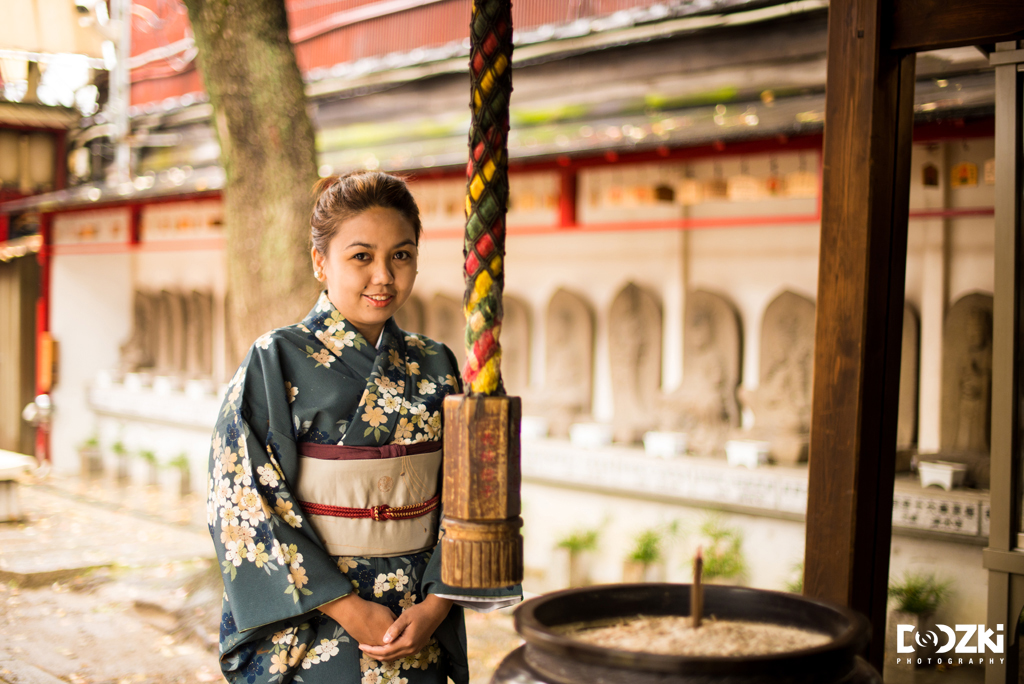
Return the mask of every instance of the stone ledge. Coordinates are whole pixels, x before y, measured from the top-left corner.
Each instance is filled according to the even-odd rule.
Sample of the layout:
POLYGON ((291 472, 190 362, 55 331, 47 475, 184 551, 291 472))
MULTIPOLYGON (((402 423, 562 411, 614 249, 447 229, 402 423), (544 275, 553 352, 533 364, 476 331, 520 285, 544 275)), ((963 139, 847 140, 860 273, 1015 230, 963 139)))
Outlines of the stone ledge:
MULTIPOLYGON (((664 459, 648 457, 641 448, 619 446, 585 449, 574 446, 566 440, 548 439, 522 442, 522 479, 552 486, 587 490, 610 495, 634 497, 682 505, 714 508, 753 515, 803 521, 806 515, 807 469, 799 467, 769 466, 753 469, 730 467, 724 460, 694 457, 664 459)), ((976 545, 986 542, 989 530, 989 496, 987 491, 923 489, 911 476, 899 475, 896 481, 893 506, 893 533, 941 539, 976 545)))
POLYGON ((124 419, 147 422, 210 433, 215 425, 221 403, 221 396, 208 395, 200 397, 192 396, 182 391, 157 392, 150 388, 133 389, 121 384, 115 384, 108 387, 91 387, 88 391, 88 406, 95 413, 124 419))

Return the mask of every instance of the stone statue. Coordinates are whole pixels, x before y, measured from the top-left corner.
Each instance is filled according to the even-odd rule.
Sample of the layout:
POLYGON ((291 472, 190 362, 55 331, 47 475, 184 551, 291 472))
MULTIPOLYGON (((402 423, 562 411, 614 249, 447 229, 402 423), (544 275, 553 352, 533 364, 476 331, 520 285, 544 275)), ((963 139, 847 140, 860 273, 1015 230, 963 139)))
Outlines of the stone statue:
POLYGON ((530 385, 530 350, 531 334, 530 313, 528 304, 517 298, 506 294, 503 298, 503 317, 500 340, 502 350, 501 371, 506 392, 510 395, 521 396, 530 385))
POLYGON ((772 456, 778 463, 793 464, 806 460, 811 408, 814 331, 814 301, 786 290, 770 303, 764 314, 760 344, 760 378, 757 390, 740 392, 743 403, 754 413, 754 429, 744 436, 770 441, 772 456))
POLYGON ((424 305, 421 299, 414 295, 411 295, 400 310, 394 316, 396 322, 401 329, 410 332, 422 333, 424 329, 425 316, 424 305))
POLYGON ((919 323, 917 315, 913 308, 908 303, 904 308, 902 336, 897 435, 897 451, 909 450, 916 442, 918 390, 918 365, 919 323))
POLYGON ((524 398, 524 413, 544 416, 548 419, 550 434, 556 437, 567 437, 571 423, 589 419, 592 404, 595 325, 592 310, 582 297, 560 288, 552 297, 547 309, 545 335, 545 380, 543 390, 524 398))
POLYGON ((964 296, 951 307, 945 321, 943 339, 943 365, 940 443, 942 459, 966 463, 969 467, 967 481, 981 487, 988 487, 990 442, 992 363, 992 296, 976 293, 964 296))
POLYGON ((173 370, 173 344, 174 332, 171 326, 171 295, 167 290, 155 294, 155 304, 154 309, 156 314, 154 330, 156 337, 155 360, 155 372, 162 375, 169 375, 173 370))
POLYGON ((465 317, 462 305, 457 299, 438 293, 432 299, 427 309, 425 320, 426 334, 431 338, 447 345, 454 353, 461 369, 465 363, 465 317))
POLYGON ((186 308, 185 323, 186 330, 185 341, 185 372, 188 377, 196 378, 201 377, 210 377, 212 373, 212 347, 213 343, 212 328, 212 319, 213 299, 212 294, 208 292, 192 291, 185 299, 186 308))
POLYGON ((621 290, 612 303, 609 320, 609 351, 614 407, 613 428, 615 441, 630 443, 639 441, 645 432, 656 428, 661 379, 662 333, 662 312, 660 303, 655 295, 630 282, 621 290))
POLYGON ((133 315, 131 337, 120 347, 121 367, 121 372, 136 372, 143 369, 152 369, 156 363, 157 322, 156 297, 148 292, 135 290, 133 300, 133 315))
POLYGON ((709 455, 721 453, 730 431, 740 426, 740 413, 736 392, 740 380, 741 340, 739 317, 735 308, 724 297, 705 291, 694 291, 687 295, 684 330, 683 379, 680 388, 664 397, 661 425, 661 429, 687 432, 689 449, 701 455, 709 455))

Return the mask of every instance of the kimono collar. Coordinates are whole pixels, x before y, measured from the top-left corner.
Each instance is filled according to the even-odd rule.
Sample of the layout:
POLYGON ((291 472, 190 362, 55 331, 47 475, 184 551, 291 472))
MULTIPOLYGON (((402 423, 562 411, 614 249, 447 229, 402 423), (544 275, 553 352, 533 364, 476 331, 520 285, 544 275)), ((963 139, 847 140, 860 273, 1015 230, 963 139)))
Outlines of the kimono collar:
POLYGON ((406 359, 407 349, 403 333, 391 317, 385 323, 378 346, 371 345, 351 322, 344 318, 327 297, 326 292, 322 292, 317 303, 303 321, 310 337, 319 341, 324 350, 313 352, 310 346, 306 351, 321 364, 329 367, 331 371, 345 374, 349 379, 358 378, 360 384, 352 388, 354 392, 362 395, 354 414, 343 429, 342 443, 351 446, 379 446, 391 442, 401 411, 393 409, 387 412, 378 402, 382 380, 387 379, 392 387, 405 386, 401 396, 394 399, 398 408, 404 403, 412 405, 416 383, 409 373, 406 359))
POLYGON ((329 298, 326 291, 322 291, 315 305, 302 322, 317 339, 331 352, 339 352, 348 347, 363 351, 370 357, 374 357, 380 352, 398 348, 402 336, 393 319, 389 319, 383 327, 380 338, 372 341, 368 340, 338 311, 329 298))

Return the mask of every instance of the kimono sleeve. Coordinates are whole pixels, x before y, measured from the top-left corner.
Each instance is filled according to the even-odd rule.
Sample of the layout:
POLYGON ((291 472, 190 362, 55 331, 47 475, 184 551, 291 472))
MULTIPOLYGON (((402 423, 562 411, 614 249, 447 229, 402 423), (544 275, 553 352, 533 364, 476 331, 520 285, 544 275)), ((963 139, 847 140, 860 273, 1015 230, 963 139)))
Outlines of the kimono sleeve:
MULTIPOLYGON (((440 541, 445 535, 442 508, 441 515, 442 524, 440 528, 439 541, 424 571, 421 583, 422 595, 434 594, 453 601, 458 605, 479 612, 487 612, 513 605, 522 600, 522 585, 518 584, 495 589, 469 589, 453 587, 441 581, 442 545, 440 541)), ((456 358, 451 350, 445 345, 444 350, 449 360, 458 391, 462 391, 463 385, 456 358)))
POLYGON ((323 547, 305 519, 291 488, 298 478, 298 456, 288 404, 288 389, 282 375, 280 350, 271 343, 264 350, 255 345, 229 385, 212 440, 208 508, 208 523, 223 573, 225 595, 239 633, 304 614, 352 592, 353 586, 323 547))

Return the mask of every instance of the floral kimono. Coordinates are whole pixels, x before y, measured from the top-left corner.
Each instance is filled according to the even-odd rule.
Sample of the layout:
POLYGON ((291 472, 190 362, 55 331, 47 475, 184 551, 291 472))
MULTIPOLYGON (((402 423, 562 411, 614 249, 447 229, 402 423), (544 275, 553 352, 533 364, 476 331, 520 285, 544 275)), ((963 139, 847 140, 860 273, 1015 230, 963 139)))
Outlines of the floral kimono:
MULTIPOLYGON (((459 684, 468 682, 463 606, 484 610, 514 603, 522 596, 520 586, 481 591, 451 588, 440 582, 437 497, 440 444, 442 433, 442 401, 447 394, 460 391, 457 365, 450 349, 421 335, 405 333, 390 319, 375 347, 344 319, 324 293, 303 322, 272 331, 258 339, 230 383, 212 440, 207 518, 225 581, 220 658, 224 674, 230 682, 288 682, 348 684, 430 684, 452 680, 459 684), (363 654, 339 624, 316 608, 352 593, 389 607, 397 615, 433 592, 456 603, 421 653, 384 663, 363 654), (397 488, 390 476, 371 473, 378 488, 362 486, 345 468, 386 467, 400 454, 404 463, 428 463, 425 476, 417 479, 423 500, 401 509, 419 517, 403 520, 388 515, 388 505, 364 506, 397 488), (348 490, 359 502, 309 502, 307 492, 325 484, 348 490), (338 550, 376 548, 371 541, 410 552, 347 554, 338 550), (383 460, 322 461, 317 453, 334 449, 346 453, 342 458, 375 458, 383 460), (433 450, 435 461, 413 460, 432 457, 404 455, 433 450), (396 548, 388 535, 404 535, 396 548), (350 454, 365 451, 380 452, 371 457, 350 454)), ((396 478, 407 478, 405 466, 392 471, 396 478)))

